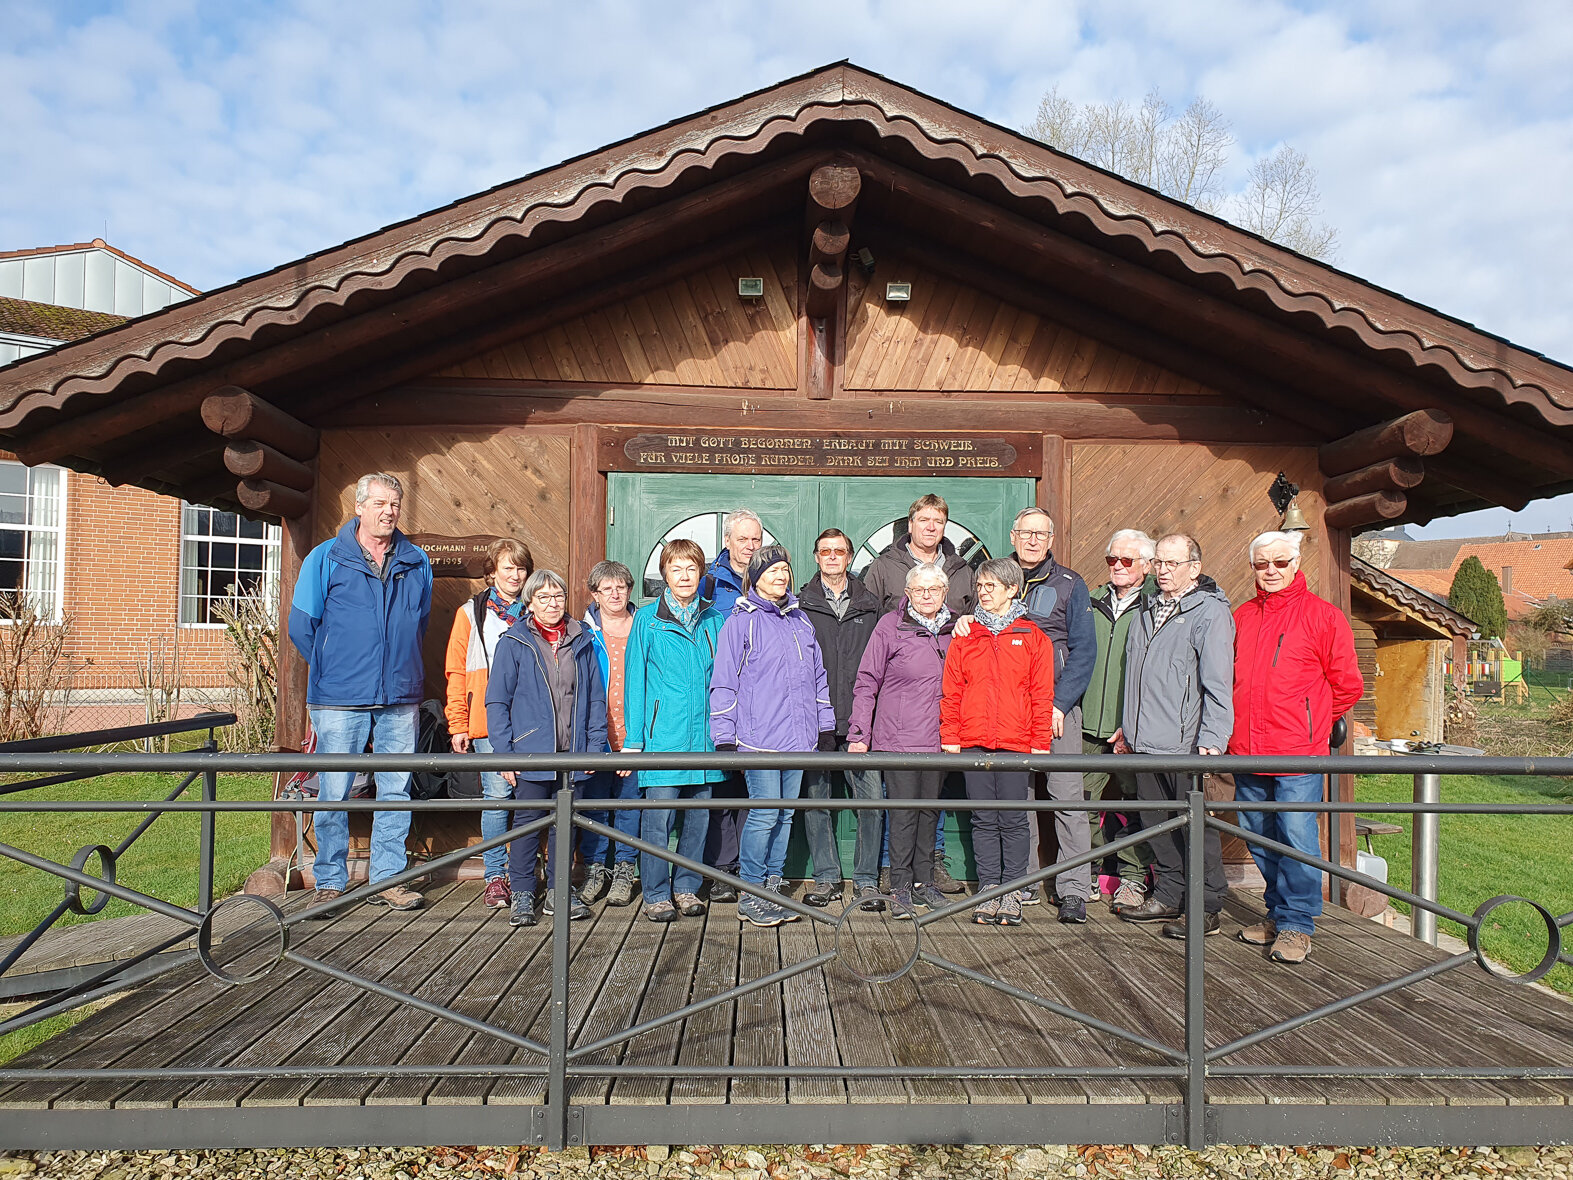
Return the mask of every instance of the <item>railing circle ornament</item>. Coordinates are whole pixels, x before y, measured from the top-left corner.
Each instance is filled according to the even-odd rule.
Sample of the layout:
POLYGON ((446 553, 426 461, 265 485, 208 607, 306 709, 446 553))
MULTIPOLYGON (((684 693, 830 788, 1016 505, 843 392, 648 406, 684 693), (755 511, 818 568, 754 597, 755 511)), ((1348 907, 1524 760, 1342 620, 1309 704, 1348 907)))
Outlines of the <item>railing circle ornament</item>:
POLYGON ((865 983, 890 983, 906 975, 918 961, 921 948, 921 932, 912 910, 906 910, 908 921, 891 921, 897 911, 897 901, 891 894, 878 895, 885 908, 878 913, 864 909, 862 903, 874 899, 862 898, 846 906, 835 923, 834 949, 836 962, 856 978, 865 983), (910 931, 911 951, 887 971, 868 970, 866 953, 858 940, 863 937, 890 939, 895 955, 900 953, 900 938, 910 931), (864 923, 879 928, 879 934, 859 935, 854 924, 861 919, 864 923))
POLYGON ((1514 895, 1498 895, 1483 902, 1474 912, 1474 921, 1468 926, 1467 937, 1468 945, 1480 967, 1492 976, 1507 981, 1522 984, 1536 982, 1546 975, 1561 957, 1561 928, 1556 917, 1544 906, 1537 902, 1514 895), (1529 905, 1540 915, 1546 924, 1548 935, 1547 950, 1541 961, 1526 973, 1516 973, 1503 970, 1485 956, 1481 947, 1481 935, 1487 916, 1502 905, 1516 902, 1529 905))
POLYGON ((283 912, 268 899, 255 895, 237 894, 211 907, 203 917, 197 933, 197 953, 202 965, 213 977, 227 984, 240 985, 256 982, 268 975, 283 959, 289 945, 289 928, 285 925, 283 912), (224 937, 220 945, 228 961, 221 965, 214 953, 213 933, 217 916, 222 912, 249 908, 256 912, 224 937))
MULTIPOLYGON (((80 873, 87 873, 87 861, 96 854, 100 863, 99 879, 112 886, 116 881, 116 856, 112 849, 102 845, 88 845, 83 847, 72 857, 71 868, 80 873)), ((96 897, 91 905, 84 905, 81 896, 81 887, 77 882, 67 880, 64 887, 64 900, 70 911, 78 915, 88 916, 100 913, 112 899, 108 892, 96 891, 96 897)))

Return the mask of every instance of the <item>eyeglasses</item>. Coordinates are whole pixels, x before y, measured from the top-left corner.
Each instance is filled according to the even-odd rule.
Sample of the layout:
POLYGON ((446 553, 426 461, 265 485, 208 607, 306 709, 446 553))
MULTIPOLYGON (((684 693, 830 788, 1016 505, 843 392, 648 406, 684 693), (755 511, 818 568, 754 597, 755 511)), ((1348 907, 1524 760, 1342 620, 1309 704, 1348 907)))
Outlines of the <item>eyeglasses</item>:
POLYGON ((555 594, 537 593, 531 601, 542 605, 561 604, 566 603, 566 596, 563 594, 555 594))
POLYGON ((1196 563, 1198 559, 1187 559, 1178 561, 1162 559, 1154 559, 1151 563, 1155 570, 1162 572, 1179 568, 1181 566, 1196 563))
POLYGON ((947 591, 947 587, 937 586, 932 585, 930 586, 915 586, 908 589, 908 595, 920 595, 924 596, 937 595, 944 595, 947 591))
POLYGON ((1015 536, 1028 540, 1040 541, 1049 539, 1054 535, 1052 531, 1036 530, 1017 530, 1013 529, 1012 532, 1015 536))
POLYGON ((1266 570, 1271 566, 1282 571, 1298 560, 1298 556, 1290 558, 1268 559, 1251 562, 1251 569, 1260 572, 1266 570))
POLYGON ((1143 559, 1124 556, 1106 555, 1106 564, 1111 568, 1119 565, 1129 569, 1136 561, 1143 559))
POLYGON ((850 558, 851 554, 849 550, 843 547, 838 547, 830 549, 822 549, 816 550, 815 555, 818 558, 843 557, 850 558))

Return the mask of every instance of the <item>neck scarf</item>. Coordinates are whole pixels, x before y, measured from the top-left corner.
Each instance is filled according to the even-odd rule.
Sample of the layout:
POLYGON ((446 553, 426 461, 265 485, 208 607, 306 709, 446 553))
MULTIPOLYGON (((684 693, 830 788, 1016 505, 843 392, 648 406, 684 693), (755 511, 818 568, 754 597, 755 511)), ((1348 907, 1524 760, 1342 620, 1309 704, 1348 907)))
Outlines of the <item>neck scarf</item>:
POLYGON ((679 602, 669 586, 663 593, 663 598, 669 610, 677 621, 686 629, 691 631, 694 629, 701 606, 701 598, 696 594, 686 606, 679 602))
POLYGON ((486 603, 489 610, 508 626, 515 622, 523 615, 523 606, 521 601, 516 599, 511 603, 505 603, 497 592, 495 588, 491 588, 488 592, 486 603))
POLYGON ((942 628, 951 618, 951 613, 947 605, 942 604, 938 612, 931 618, 925 618, 919 614, 909 601, 908 606, 908 615, 916 624, 931 634, 937 636, 942 628))
POLYGON ((1027 614, 1027 608, 1020 599, 1014 599, 1003 613, 996 615, 980 607, 974 611, 974 618, 994 635, 998 635, 1015 620, 1027 614))
POLYGON ((565 616, 557 625, 549 627, 543 624, 539 619, 532 615, 531 620, 532 624, 536 629, 550 644, 554 650, 560 645, 564 638, 567 628, 567 617, 565 616))

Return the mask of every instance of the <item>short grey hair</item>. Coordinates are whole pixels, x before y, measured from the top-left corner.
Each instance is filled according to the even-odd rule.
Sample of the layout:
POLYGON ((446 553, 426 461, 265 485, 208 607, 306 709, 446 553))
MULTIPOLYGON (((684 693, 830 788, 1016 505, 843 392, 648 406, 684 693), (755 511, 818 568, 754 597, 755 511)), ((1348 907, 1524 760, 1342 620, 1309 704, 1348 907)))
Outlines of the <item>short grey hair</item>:
POLYGON ((403 492, 402 482, 396 476, 386 472, 374 472, 361 476, 357 481, 355 487, 355 502, 357 506, 364 503, 368 498, 371 485, 380 484, 393 492, 396 497, 402 500, 403 492))
POLYGON ((602 582, 608 579, 622 580, 632 590, 635 584, 634 578, 629 568, 623 563, 604 559, 593 567, 587 579, 587 588, 592 593, 598 592, 602 582))
POLYGON ((1281 543, 1289 547, 1296 558, 1300 556, 1304 534, 1297 531, 1291 532, 1271 530, 1260 534, 1251 541, 1248 547, 1248 559, 1253 561, 1258 551, 1270 545, 1281 543))
POLYGON ((1054 521, 1051 515, 1047 510, 1037 506, 1028 506, 1017 513, 1012 523, 1012 531, 1019 530, 1024 520, 1028 517, 1034 515, 1041 515, 1048 521, 1050 533, 1055 531, 1054 521))
POLYGON ((1180 533, 1170 533, 1159 538, 1155 546, 1168 542, 1178 541, 1184 542, 1187 548, 1187 561, 1200 562, 1202 558, 1202 553, 1200 545, 1194 537, 1188 534, 1180 533))
POLYGON ((764 530, 762 519, 754 512, 746 508, 738 508, 728 513, 724 519, 723 526, 723 542, 729 541, 736 523, 743 521, 751 521, 759 525, 762 534, 764 530))
POLYGON ((522 591, 521 600, 527 607, 538 592, 543 588, 554 587, 562 591, 566 597, 567 590, 564 580, 554 571, 547 569, 538 569, 528 577, 522 591))
POLYGON ((1008 558, 996 558, 982 562, 976 569, 975 580, 987 576, 1011 588, 1019 595, 1024 584, 1024 576, 1021 567, 1015 560, 1008 558))
POLYGON ((1112 556, 1115 544, 1123 542, 1133 542, 1138 546, 1140 555, 1145 560, 1152 560, 1155 556, 1156 544, 1152 538, 1143 531, 1135 529, 1119 529, 1112 534, 1106 548, 1106 556, 1112 556))
POLYGON ((950 577, 939 562, 919 562, 909 569, 905 577, 904 588, 909 590, 920 581, 932 581, 948 588, 950 581, 950 577))

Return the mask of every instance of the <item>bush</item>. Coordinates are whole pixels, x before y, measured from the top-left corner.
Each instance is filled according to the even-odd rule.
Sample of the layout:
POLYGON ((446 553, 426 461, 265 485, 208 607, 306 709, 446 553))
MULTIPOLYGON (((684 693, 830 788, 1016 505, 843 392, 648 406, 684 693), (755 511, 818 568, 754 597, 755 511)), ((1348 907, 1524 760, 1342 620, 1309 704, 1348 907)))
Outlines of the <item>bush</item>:
POLYGON ((1501 587, 1495 574, 1485 568, 1476 556, 1469 556, 1460 566, 1455 575, 1449 594, 1449 606, 1475 623, 1483 638, 1498 638, 1505 633, 1507 622, 1501 587))
POLYGON ((54 623, 23 595, 0 594, 0 742, 23 740, 63 731, 76 667, 65 651, 72 630, 69 617, 54 623))
POLYGON ((237 724, 230 730, 228 746, 232 749, 254 752, 268 750, 274 739, 277 683, 277 659, 278 627, 274 606, 268 598, 259 594, 238 594, 231 598, 213 603, 213 611, 224 625, 226 642, 226 672, 232 688, 237 724))

